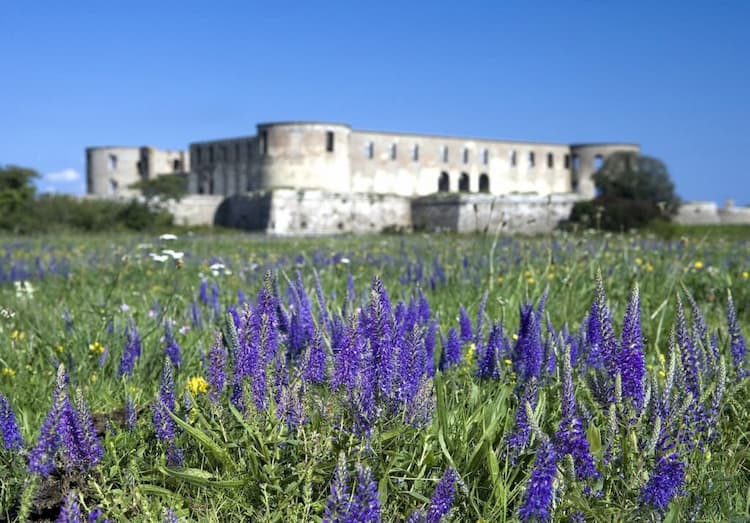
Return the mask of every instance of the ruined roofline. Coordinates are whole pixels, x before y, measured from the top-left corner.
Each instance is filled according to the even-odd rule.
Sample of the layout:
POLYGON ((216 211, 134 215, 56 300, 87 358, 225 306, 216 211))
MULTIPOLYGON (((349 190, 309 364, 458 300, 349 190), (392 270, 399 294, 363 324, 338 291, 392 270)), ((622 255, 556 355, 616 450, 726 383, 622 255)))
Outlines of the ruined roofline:
POLYGON ((164 152, 185 152, 187 149, 166 149, 150 145, 129 146, 121 145, 101 145, 99 146, 92 146, 86 147, 85 151, 91 151, 113 149, 131 149, 135 150, 146 149, 153 149, 164 152))

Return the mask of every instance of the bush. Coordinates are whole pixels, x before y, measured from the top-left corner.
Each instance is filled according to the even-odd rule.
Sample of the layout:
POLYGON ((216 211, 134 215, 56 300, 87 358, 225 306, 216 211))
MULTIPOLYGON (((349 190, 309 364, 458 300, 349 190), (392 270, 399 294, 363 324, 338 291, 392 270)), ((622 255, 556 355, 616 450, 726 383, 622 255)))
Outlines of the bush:
POLYGON ((643 228, 656 220, 666 220, 658 204, 649 201, 618 198, 599 197, 591 201, 579 202, 575 204, 571 212, 570 221, 589 228, 620 232, 643 228))

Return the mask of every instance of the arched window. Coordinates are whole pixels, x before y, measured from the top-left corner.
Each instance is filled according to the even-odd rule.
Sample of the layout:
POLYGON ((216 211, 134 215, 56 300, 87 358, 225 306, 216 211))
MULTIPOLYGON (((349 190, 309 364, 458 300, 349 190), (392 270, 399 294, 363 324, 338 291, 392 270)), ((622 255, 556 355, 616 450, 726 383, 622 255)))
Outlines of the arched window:
POLYGON ((517 157, 516 152, 515 150, 511 150, 509 154, 509 162, 511 167, 516 167, 517 165, 517 157))
POLYGON ((459 192, 469 192, 470 189, 469 176, 467 173, 462 173, 459 180, 459 192))
POLYGON ((482 173, 479 177, 479 192, 484 193, 489 193, 490 191, 490 187, 489 178, 487 174, 486 173, 482 173))
POLYGON ((554 157, 553 153, 548 153, 547 158, 547 165, 550 169, 554 168, 554 157))
POLYGON ((450 178, 448 172, 442 172, 439 179, 438 188, 438 192, 448 192, 450 189, 450 178))
POLYGON ((594 159, 594 162, 593 166, 595 171, 600 169, 603 165, 604 161, 604 159, 602 155, 596 155, 594 159))

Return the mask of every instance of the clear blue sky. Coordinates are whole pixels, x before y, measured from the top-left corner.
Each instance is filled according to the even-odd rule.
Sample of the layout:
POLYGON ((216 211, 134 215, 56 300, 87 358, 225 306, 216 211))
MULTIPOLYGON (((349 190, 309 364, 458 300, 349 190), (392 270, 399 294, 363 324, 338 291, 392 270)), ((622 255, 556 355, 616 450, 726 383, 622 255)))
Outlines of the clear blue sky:
POLYGON ((343 121, 357 128, 560 142, 613 141, 639 142, 644 153, 665 160, 682 198, 722 201, 731 196, 744 205, 750 202, 750 2, 613 2, 389 1, 135 2, 7 1, 0 11, 0 162, 31 166, 45 175, 39 188, 81 193, 85 176, 84 147, 91 145, 148 145, 183 149, 190 141, 253 134, 256 122, 291 119, 343 121))

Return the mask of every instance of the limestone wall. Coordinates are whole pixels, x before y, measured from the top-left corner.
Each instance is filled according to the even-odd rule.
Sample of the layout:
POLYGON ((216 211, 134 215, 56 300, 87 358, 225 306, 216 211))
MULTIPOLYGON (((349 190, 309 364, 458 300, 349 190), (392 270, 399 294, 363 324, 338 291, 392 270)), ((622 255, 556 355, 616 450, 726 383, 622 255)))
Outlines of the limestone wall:
POLYGON ((415 199, 412 204, 412 217, 413 225, 416 230, 448 230, 458 232, 500 232, 504 234, 533 234, 550 232, 569 217, 572 206, 581 198, 572 194, 563 194, 543 196, 518 194, 500 196, 455 194, 453 195, 434 195, 415 199))
POLYGON ((674 222, 682 224, 718 224, 722 221, 719 216, 717 203, 712 202, 690 202, 682 204, 679 208, 677 213, 673 219, 674 222))
POLYGON ((308 235, 354 233, 376 233, 388 229, 408 229, 411 224, 410 199, 393 195, 382 195, 330 193, 318 190, 302 190, 278 189, 273 191, 259 191, 231 197, 224 201, 219 208, 216 219, 217 224, 282 236, 287 235, 308 235))
POLYGON ((177 225, 189 226, 214 225, 214 218, 217 210, 224 197, 217 195, 189 195, 182 198, 179 202, 171 201, 168 204, 168 209, 174 217, 174 223, 177 225))

